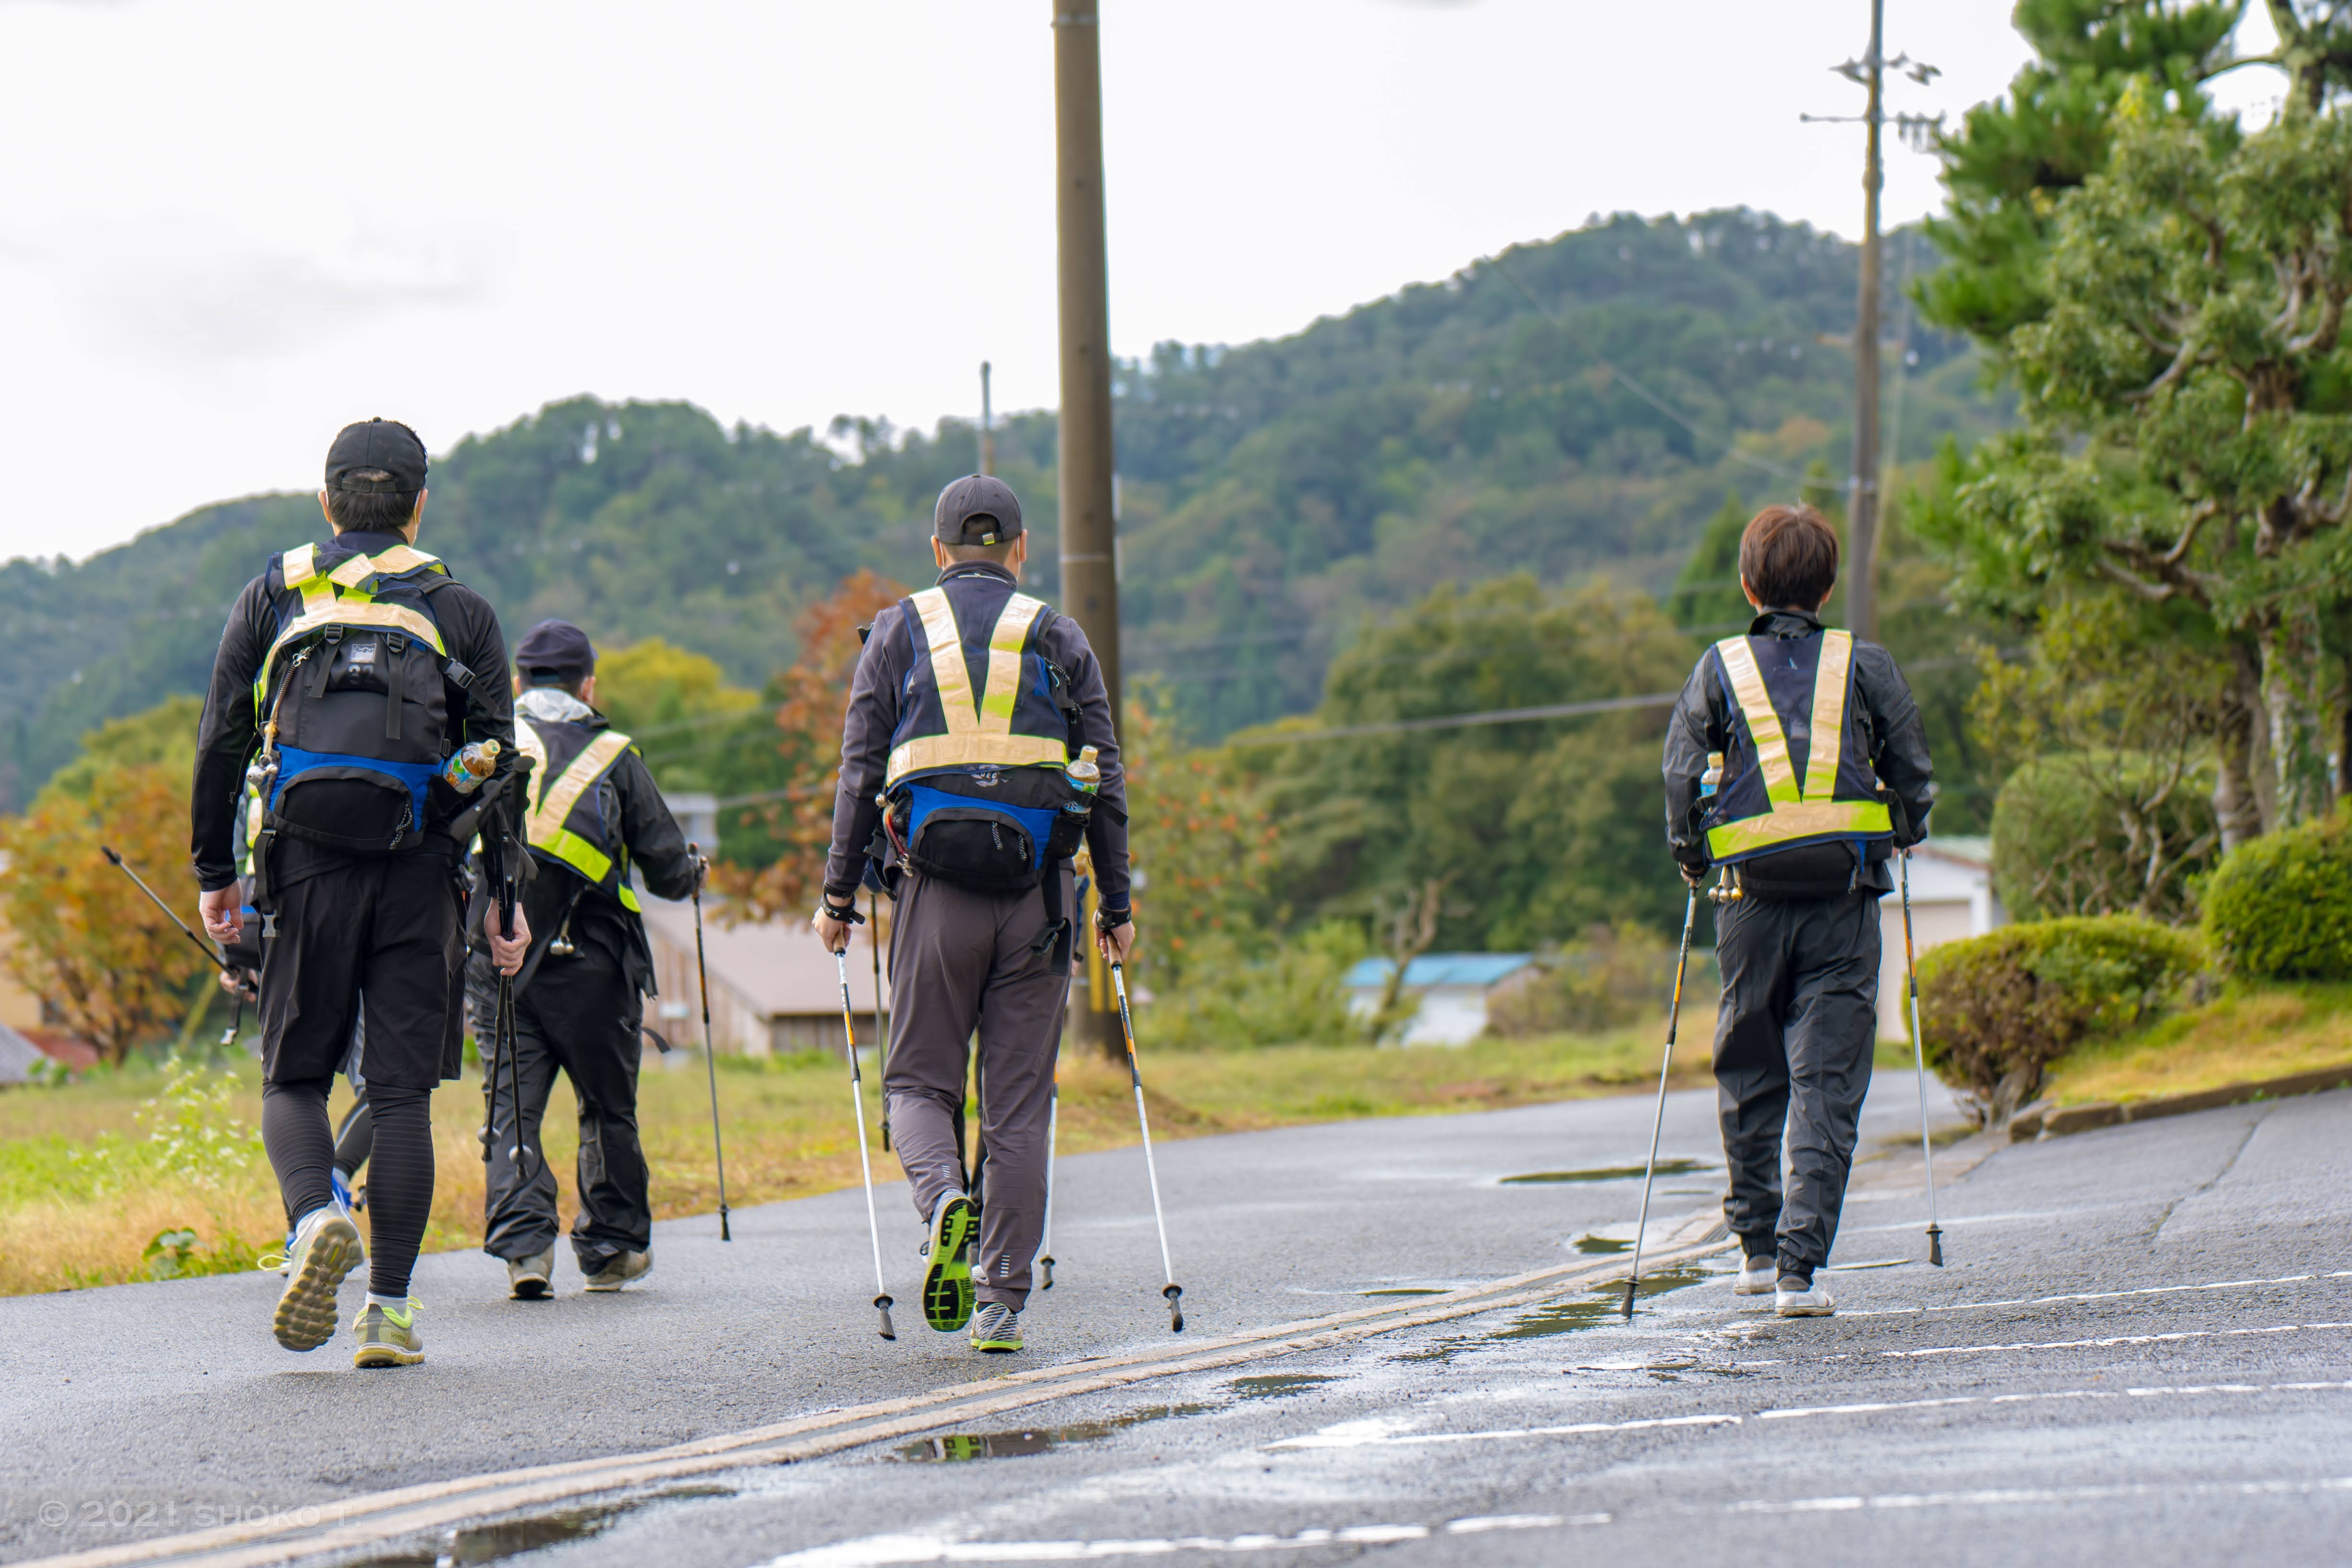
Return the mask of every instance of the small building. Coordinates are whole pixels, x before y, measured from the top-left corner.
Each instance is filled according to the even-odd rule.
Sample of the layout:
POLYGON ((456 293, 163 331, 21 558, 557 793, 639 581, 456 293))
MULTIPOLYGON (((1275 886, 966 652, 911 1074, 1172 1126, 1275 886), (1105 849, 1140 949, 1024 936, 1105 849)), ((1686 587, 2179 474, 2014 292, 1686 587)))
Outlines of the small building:
MULTIPOLYGON (((712 903, 705 901, 703 935, 709 975, 712 1038, 718 1051, 758 1056, 815 1049, 839 1052, 844 1042, 837 962, 822 946, 805 918, 726 926, 712 903)), ((659 993, 648 1006, 646 1021, 677 1048, 700 1047, 701 1025, 692 904, 660 900, 640 892, 659 993)), ((861 1048, 877 1045, 874 942, 881 941, 887 960, 888 905, 884 903, 881 932, 872 924, 853 928, 848 969, 857 1041, 861 1048)), ((886 974, 881 984, 883 1026, 887 1025, 888 985, 886 974)))
MULTIPOLYGON (((1991 885, 1991 840, 1980 836, 1932 837, 1913 850, 1909 872, 1915 950, 1920 953, 1945 942, 1984 934, 2008 922, 2009 918, 1991 885)), ((1878 1007, 1880 1038, 1908 1041, 1911 1036, 1899 868, 1897 889, 1882 899, 1882 961, 1878 1007)))
MULTIPOLYGON (((1419 1008, 1402 1032, 1399 1044, 1463 1046, 1486 1031, 1488 1001, 1497 986, 1533 964, 1533 955, 1522 953, 1428 953, 1411 960, 1405 968, 1402 995, 1419 1002, 1419 1008)), ((1374 956, 1358 962, 1343 978, 1350 1016, 1368 1019, 1375 1013, 1394 966, 1392 960, 1374 956)))

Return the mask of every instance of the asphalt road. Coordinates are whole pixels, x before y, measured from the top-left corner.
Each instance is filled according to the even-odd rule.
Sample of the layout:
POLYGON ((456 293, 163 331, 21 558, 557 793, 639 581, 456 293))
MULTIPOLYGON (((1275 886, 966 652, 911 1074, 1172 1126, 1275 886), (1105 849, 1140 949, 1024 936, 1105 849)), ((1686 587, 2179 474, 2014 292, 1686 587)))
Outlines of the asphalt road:
MULTIPOLYGON (((1719 1270, 1663 1277, 1629 1327, 1588 1296, 1045 1405, 1005 1420, 408 1541, 341 1560, 715 1565, 1228 1558, 1534 1563, 1605 1552, 1617 1561, 2208 1562, 2256 1548, 2277 1562, 2352 1556, 2352 1094, 2263 1104, 1992 1152, 1953 1150, 1939 1171, 1949 1268, 1925 1268, 1910 1080, 1887 1077, 1865 1117, 1865 1164, 1837 1251, 1838 1318, 1782 1323, 1732 1296, 1719 1270)), ((494 1468, 642 1450, 826 1407, 924 1391, 998 1371, 902 1310, 896 1345, 874 1337, 862 1202, 855 1193, 739 1213, 730 1247, 706 1219, 662 1226, 655 1280, 622 1296, 506 1303, 497 1264, 470 1254, 425 1260, 427 1365, 363 1375, 338 1350, 293 1358, 268 1341, 268 1279, 203 1280, 0 1301, 1 1552, 13 1559, 123 1543, 219 1520, 494 1468)), ((1649 1104, 1634 1098, 1452 1118, 1348 1124, 1163 1145, 1160 1170, 1192 1337, 1348 1309, 1376 1292, 1437 1289, 1538 1268, 1629 1232, 1637 1181, 1503 1182, 1500 1178, 1639 1163, 1649 1104)), ((1027 1315, 1034 1364, 1165 1342, 1139 1157, 1129 1151, 1065 1163, 1055 1241, 1059 1282, 1027 1315)), ((1675 1096, 1665 1150, 1702 1167, 1661 1181, 1664 1215, 1707 1207, 1721 1178, 1707 1095, 1675 1096)), ((898 1185, 885 1190, 894 1292, 911 1300, 918 1229, 898 1185)))

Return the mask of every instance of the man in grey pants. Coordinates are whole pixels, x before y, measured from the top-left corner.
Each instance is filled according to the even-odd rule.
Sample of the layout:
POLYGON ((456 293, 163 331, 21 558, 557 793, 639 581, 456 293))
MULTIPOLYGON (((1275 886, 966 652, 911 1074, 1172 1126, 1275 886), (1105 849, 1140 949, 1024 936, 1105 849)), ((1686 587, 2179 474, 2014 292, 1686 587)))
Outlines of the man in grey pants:
POLYGON ((1124 783, 1101 668, 1078 626, 1016 590, 1027 547, 1017 499, 999 479, 973 475, 949 485, 936 505, 933 546, 939 583, 877 616, 853 679, 824 895, 813 923, 829 952, 845 950, 868 866, 893 891, 892 1007, 884 1080, 889 1123, 926 1236, 925 1319, 939 1332, 970 1326, 975 1349, 1016 1352, 1046 1204, 1050 1099, 1078 912, 1070 858, 1082 840, 1089 848, 1098 889, 1097 943, 1121 962, 1132 945, 1124 783), (968 1195, 956 1131, 975 1033, 984 1190, 968 1195), (978 1276, 969 1258, 977 1196, 978 1276), (1078 763, 1090 748, 1098 781, 1078 763))

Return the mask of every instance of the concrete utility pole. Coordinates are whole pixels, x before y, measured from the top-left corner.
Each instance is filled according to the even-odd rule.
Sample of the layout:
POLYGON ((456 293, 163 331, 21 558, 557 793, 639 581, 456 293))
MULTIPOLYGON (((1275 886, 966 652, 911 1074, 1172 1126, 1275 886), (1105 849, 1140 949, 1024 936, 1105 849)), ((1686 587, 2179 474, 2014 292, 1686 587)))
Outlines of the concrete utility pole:
POLYGON ((991 476, 995 472, 994 447, 991 398, 991 363, 984 361, 980 367, 981 391, 981 418, 979 433, 979 473, 991 476))
POLYGON ((1877 638, 1875 561, 1879 500, 1880 261, 1880 205, 1883 182, 1883 0, 1872 0, 1870 42, 1865 62, 1867 101, 1865 115, 1864 213, 1854 345, 1856 407, 1853 464, 1849 485, 1849 562, 1846 573, 1848 623, 1857 637, 1874 641, 1877 638))
MULTIPOLYGON (((1060 608, 1079 622, 1101 664, 1116 730, 1122 711, 1119 610, 1115 569, 1114 466, 1102 148, 1100 62, 1096 0, 1053 0, 1056 107, 1060 401, 1058 432, 1060 608)), ((1087 984, 1074 999, 1070 1023, 1076 1037, 1116 1055, 1119 1037, 1116 1007, 1088 924, 1080 931, 1080 947, 1087 956, 1087 984)))

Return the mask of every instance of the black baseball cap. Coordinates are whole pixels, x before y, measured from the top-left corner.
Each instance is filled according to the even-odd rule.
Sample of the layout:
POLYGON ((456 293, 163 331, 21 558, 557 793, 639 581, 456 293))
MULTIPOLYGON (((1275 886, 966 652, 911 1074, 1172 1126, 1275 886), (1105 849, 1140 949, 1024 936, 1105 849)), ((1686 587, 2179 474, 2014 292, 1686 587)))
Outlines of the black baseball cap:
POLYGON ((428 466, 425 446, 414 431, 403 423, 376 418, 345 426, 331 443, 325 465, 326 488, 359 493, 410 494, 425 489, 428 466), (356 470, 376 469, 390 474, 390 479, 362 479, 352 477, 356 470))
POLYGON ((550 618, 531 626, 523 636, 515 652, 515 665, 528 681, 534 677, 567 685, 595 672, 596 653, 585 632, 565 621, 550 618))
POLYGON ((940 492, 935 510, 934 535, 940 542, 951 544, 994 544, 1012 539, 1024 531, 1020 505, 1010 487, 992 476, 971 475, 954 480, 940 492))

